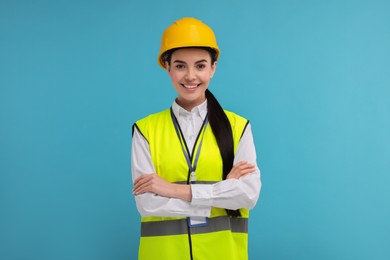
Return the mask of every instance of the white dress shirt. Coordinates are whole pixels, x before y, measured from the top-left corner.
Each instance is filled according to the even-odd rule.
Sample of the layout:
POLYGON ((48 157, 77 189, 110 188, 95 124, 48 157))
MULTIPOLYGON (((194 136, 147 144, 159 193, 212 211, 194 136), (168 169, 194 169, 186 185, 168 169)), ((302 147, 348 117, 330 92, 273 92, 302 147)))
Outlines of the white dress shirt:
MULTIPOLYGON (((163 197, 152 193, 146 193, 135 196, 137 208, 141 216, 187 217, 192 216, 206 217, 210 216, 211 208, 215 207, 235 210, 241 208, 252 209, 255 205, 258 199, 261 187, 260 172, 256 162, 256 153, 250 124, 248 124, 238 145, 234 160, 234 164, 243 161, 256 165, 254 172, 239 179, 230 179, 221 181, 214 184, 191 184, 192 201, 188 202, 180 199, 163 197)), ((190 113, 174 102, 172 106, 173 111, 178 121, 185 139, 189 151, 192 151, 197 137, 207 113, 207 100, 203 103, 195 108, 194 107, 190 113)), ((152 160, 147 140, 134 128, 132 143, 132 175, 133 181, 141 175, 146 174, 156 173, 152 160)))

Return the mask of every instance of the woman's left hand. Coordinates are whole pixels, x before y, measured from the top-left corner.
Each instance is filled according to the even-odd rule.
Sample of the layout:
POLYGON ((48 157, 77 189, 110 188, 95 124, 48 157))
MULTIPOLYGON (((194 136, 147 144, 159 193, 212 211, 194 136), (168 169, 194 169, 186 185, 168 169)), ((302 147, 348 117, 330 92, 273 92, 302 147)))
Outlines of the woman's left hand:
POLYGON ((169 196, 170 187, 172 184, 166 181, 156 174, 154 173, 152 174, 145 174, 137 178, 134 183, 133 193, 136 195, 142 194, 148 192, 154 193, 165 197, 169 197, 168 194, 169 196))
POLYGON ((169 198, 179 198, 187 201, 191 201, 192 197, 191 191, 189 185, 182 185, 171 183, 165 180, 158 175, 154 173, 152 174, 145 174, 137 178, 134 182, 133 194, 138 195, 143 194, 147 192, 154 193, 161 196, 169 198))

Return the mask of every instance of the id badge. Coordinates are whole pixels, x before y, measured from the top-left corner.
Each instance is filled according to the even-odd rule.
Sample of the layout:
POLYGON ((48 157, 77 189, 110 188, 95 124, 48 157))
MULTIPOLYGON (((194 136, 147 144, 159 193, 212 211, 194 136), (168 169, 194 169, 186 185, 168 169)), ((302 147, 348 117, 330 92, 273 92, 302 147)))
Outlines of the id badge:
POLYGON ((206 217, 188 217, 187 219, 189 228, 190 227, 201 227, 208 226, 209 222, 209 219, 206 217))

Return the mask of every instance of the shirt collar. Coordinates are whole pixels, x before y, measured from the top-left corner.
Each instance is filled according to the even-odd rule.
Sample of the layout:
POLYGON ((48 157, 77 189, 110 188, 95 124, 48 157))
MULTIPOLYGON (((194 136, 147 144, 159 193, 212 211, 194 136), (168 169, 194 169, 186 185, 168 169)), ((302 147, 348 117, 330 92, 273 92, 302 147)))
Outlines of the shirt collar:
POLYGON ((191 112, 188 111, 183 108, 179 105, 177 104, 176 100, 175 100, 172 105, 172 109, 174 114, 177 118, 181 116, 188 117, 186 116, 196 115, 200 116, 202 119, 203 120, 204 120, 207 114, 207 100, 204 101, 204 102, 197 106, 192 109, 191 112))

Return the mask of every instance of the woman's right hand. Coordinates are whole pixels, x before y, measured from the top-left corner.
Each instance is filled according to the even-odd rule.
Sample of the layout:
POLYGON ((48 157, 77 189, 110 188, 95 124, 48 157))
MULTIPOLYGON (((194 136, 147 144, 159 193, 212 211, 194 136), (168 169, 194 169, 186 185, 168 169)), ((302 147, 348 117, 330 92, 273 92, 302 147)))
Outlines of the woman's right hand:
POLYGON ((244 161, 240 161, 234 165, 229 173, 226 178, 227 179, 238 179, 251 173, 255 171, 255 165, 249 163, 244 161))

